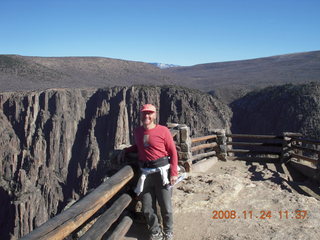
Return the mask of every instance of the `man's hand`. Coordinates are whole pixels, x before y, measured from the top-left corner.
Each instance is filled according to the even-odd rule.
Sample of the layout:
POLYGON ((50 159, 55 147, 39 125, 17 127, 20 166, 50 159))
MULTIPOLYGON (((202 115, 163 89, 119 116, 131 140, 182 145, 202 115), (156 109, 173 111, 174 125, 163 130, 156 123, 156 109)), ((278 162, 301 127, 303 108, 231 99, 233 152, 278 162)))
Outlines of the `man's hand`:
POLYGON ((176 182, 178 178, 178 176, 171 176, 170 179, 170 183, 172 187, 176 182))

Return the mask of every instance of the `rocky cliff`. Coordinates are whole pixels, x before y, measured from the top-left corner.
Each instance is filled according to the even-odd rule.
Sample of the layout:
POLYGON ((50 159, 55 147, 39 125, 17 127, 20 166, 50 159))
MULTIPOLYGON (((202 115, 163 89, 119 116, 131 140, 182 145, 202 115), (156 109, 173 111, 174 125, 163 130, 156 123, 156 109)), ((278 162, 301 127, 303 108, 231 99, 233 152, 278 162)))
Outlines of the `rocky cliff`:
POLYGON ((233 112, 232 125, 232 133, 239 133, 266 134, 280 134, 285 131, 294 132, 299 132, 311 138, 320 139, 320 83, 310 83, 309 84, 295 85, 290 84, 279 86, 266 88, 262 90, 253 92, 248 94, 244 97, 239 99, 231 104, 231 107, 233 112))
POLYGON ((112 164, 108 159, 110 152, 123 144, 129 144, 132 139, 132 133, 134 128, 139 125, 139 107, 146 102, 155 104, 159 109, 159 115, 158 119, 161 124, 168 122, 184 123, 191 127, 192 135, 199 135, 207 133, 216 128, 228 128, 231 114, 229 108, 211 96, 194 90, 172 87, 155 87, 135 86, 133 87, 117 87, 102 89, 54 89, 42 91, 20 92, 9 92, 0 94, 0 217, 0 239, 14 239, 24 235, 62 210, 68 199, 77 199, 86 194, 88 190, 97 186, 108 173, 112 164))

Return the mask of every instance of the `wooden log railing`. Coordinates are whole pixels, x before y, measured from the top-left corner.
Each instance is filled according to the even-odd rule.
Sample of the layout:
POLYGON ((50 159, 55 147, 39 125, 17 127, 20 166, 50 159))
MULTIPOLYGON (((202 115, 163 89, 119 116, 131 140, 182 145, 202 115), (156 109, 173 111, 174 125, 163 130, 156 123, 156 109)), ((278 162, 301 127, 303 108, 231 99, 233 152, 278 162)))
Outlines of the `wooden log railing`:
POLYGON ((270 143, 254 142, 227 142, 227 145, 238 146, 256 146, 273 147, 281 147, 282 149, 282 143, 270 143))
POLYGON ((191 157, 188 161, 192 163, 193 161, 198 160, 202 160, 200 159, 211 157, 216 155, 216 152, 214 151, 210 151, 210 152, 198 154, 191 157))
POLYGON ((131 201, 131 197, 127 194, 123 194, 106 212, 104 212, 94 224, 80 239, 81 240, 101 239, 105 233, 111 226, 119 217, 123 210, 128 206, 131 201), (100 230, 103 229, 103 231, 100 230))
POLYGON ((190 170, 192 164, 208 157, 217 156, 219 160, 242 160, 250 162, 269 163, 285 163, 297 159, 302 162, 304 161, 317 166, 320 172, 320 148, 319 150, 320 141, 311 139, 303 138, 302 134, 285 132, 281 135, 266 135, 244 134, 225 134, 225 130, 221 129, 217 129, 216 135, 210 134, 212 135, 190 138, 190 151, 192 154, 182 163, 189 165, 185 168, 190 170), (309 145, 312 145, 316 147, 310 147, 309 145))
POLYGON ((287 153, 290 156, 285 159, 287 164, 291 166, 300 172, 304 175, 316 181, 320 182, 320 150, 318 150, 320 144, 320 140, 315 140, 304 138, 300 133, 295 135, 286 137, 287 153))
POLYGON ((316 149, 320 145, 320 141, 318 140, 307 139, 305 138, 291 137, 290 142, 291 157, 298 160, 302 160, 311 163, 317 167, 320 171, 320 150, 316 149), (312 156, 310 158, 310 155, 314 155, 312 156), (305 146, 302 145, 305 144, 305 146))
POLYGON ((242 138, 259 139, 281 139, 282 141, 283 137, 284 136, 274 135, 261 135, 245 134, 226 134, 227 137, 236 138, 242 138))
POLYGON ((292 138, 291 140, 293 141, 297 141, 299 142, 312 144, 316 145, 320 145, 320 141, 318 140, 314 140, 305 138, 301 138, 293 137, 292 138))
POLYGON ((293 150, 299 150, 313 153, 318 154, 320 154, 320 150, 310 148, 306 147, 303 147, 298 145, 292 144, 291 147, 293 150))
POLYGON ((216 139, 217 137, 217 135, 206 135, 208 136, 196 137, 191 139, 191 142, 194 143, 201 141, 209 140, 212 139, 216 139))
POLYGON ((213 150, 217 147, 217 141, 216 143, 217 135, 206 135, 208 136, 203 136, 199 137, 191 138, 191 147, 192 156, 188 161, 192 163, 193 161, 198 160, 212 156, 213 156, 217 153, 213 150), (205 150, 207 152, 203 153, 194 154, 194 152, 197 152, 201 150, 205 150), (195 146, 192 146, 196 143, 203 142, 205 141, 206 142, 195 146), (208 143, 209 140, 215 142, 210 142, 208 143))
MULTIPOLYGON (((113 176, 100 185, 96 189, 65 211, 57 215, 22 238, 22 240, 55 240, 64 239, 81 226, 99 210, 133 178, 134 174, 133 169, 129 166, 125 166, 113 176)), ((102 215, 99 219, 81 239, 101 239, 113 222, 115 222, 122 211, 131 201, 131 197, 126 194, 116 200, 106 213, 102 215)), ((125 223, 120 224, 112 236, 115 239, 121 239, 120 237, 128 227, 126 224, 132 222, 126 218, 123 220, 125 223)))
POLYGON ((193 152, 209 148, 213 148, 217 146, 217 143, 205 143, 207 144, 196 145, 198 146, 191 147, 191 151, 193 152))
MULTIPOLYGON (((191 151, 194 152, 209 148, 213 149, 211 151, 194 155, 189 159, 189 162, 216 155, 221 160, 242 160, 250 162, 269 163, 284 163, 291 162, 308 163, 315 167, 311 175, 308 172, 309 177, 318 179, 320 182, 320 141, 306 138, 303 138, 302 134, 285 132, 281 135, 265 135, 243 134, 224 134, 222 130, 219 135, 212 135, 199 137, 191 139, 191 144, 214 139, 214 142, 204 143, 191 147, 191 151), (224 158, 223 152, 228 156, 224 158)), ((298 170, 305 174, 302 170, 306 167, 298 167, 298 170)))
POLYGON ((242 134, 226 134, 227 140, 226 145, 228 160, 241 160, 259 162, 266 162, 264 163, 273 162, 280 162, 280 157, 282 154, 283 141, 284 137, 276 135, 264 135, 242 134), (238 141, 234 141, 235 138, 238 141))

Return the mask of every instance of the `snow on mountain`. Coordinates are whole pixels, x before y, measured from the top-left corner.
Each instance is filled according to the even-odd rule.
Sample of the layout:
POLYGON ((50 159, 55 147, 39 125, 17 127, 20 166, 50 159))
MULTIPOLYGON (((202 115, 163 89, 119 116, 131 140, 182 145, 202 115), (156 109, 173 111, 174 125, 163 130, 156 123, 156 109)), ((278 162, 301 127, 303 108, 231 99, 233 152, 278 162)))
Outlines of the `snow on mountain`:
POLYGON ((179 65, 170 64, 160 63, 149 63, 156 66, 161 69, 164 69, 174 67, 178 67, 179 65))

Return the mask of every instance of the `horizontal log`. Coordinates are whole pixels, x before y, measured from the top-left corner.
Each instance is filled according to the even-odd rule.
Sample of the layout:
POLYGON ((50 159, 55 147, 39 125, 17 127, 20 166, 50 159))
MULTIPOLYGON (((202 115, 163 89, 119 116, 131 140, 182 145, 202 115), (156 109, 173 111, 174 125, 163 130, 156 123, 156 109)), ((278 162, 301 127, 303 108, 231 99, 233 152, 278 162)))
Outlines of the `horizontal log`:
POLYGON ((265 139, 283 139, 283 136, 271 135, 258 135, 242 134, 228 134, 225 136, 235 138, 248 138, 265 139))
POLYGON ((213 148, 217 146, 217 143, 206 143, 208 144, 203 144, 196 146, 192 147, 191 150, 192 152, 208 148, 213 148))
POLYGON ((281 151, 271 151, 265 150, 261 151, 259 150, 255 150, 239 149, 233 149, 229 150, 226 152, 237 153, 256 154, 273 154, 280 155, 281 153, 281 151))
POLYGON ((217 135, 207 135, 209 136, 205 136, 193 138, 191 140, 192 144, 193 143, 201 141, 203 141, 211 139, 216 139, 217 137, 217 135))
POLYGON ((86 221, 95 213, 107 202, 132 178, 134 174, 133 169, 129 166, 125 166, 119 171, 114 175, 103 183, 93 191, 89 194, 83 198, 71 207, 48 221, 21 239, 24 240, 58 240, 63 239, 79 227, 86 221))
POLYGON ((110 237, 107 238, 107 240, 118 240, 123 239, 126 233, 127 233, 131 226, 133 222, 131 218, 127 216, 125 216, 118 225, 110 236, 110 237))
POLYGON ((304 143, 308 143, 318 145, 320 145, 320 141, 319 140, 315 140, 303 138, 292 138, 291 141, 295 141, 304 143))
POLYGON ((227 145, 238 146, 255 146, 270 147, 268 146, 273 147, 271 146, 278 147, 282 147, 282 143, 264 143, 258 142, 260 143, 256 142, 227 142, 227 145))
POLYGON ((172 128, 177 127, 181 124, 177 123, 172 123, 168 122, 167 124, 166 122, 166 126, 169 128, 172 128))
POLYGON ((291 153, 291 157, 294 158, 302 159, 303 160, 314 163, 315 164, 319 163, 318 162, 318 160, 312 158, 297 154, 293 153, 291 153))
POLYGON ((305 147, 297 146, 299 145, 293 145, 292 143, 291 148, 294 149, 305 151, 312 152, 318 154, 320 154, 320 150, 313 149, 305 147))
POLYGON ((280 162, 280 158, 267 158, 251 157, 242 157, 238 156, 232 157, 228 156, 227 159, 228 160, 234 161, 239 160, 251 162, 266 163, 278 163, 280 162))
POLYGON ((216 152, 214 151, 210 151, 212 152, 204 153, 192 156, 189 160, 188 158, 188 161, 191 162, 195 160, 202 159, 200 158, 205 158, 207 157, 216 155, 216 152))
POLYGON ((300 133, 289 132, 285 132, 282 134, 286 137, 302 137, 304 136, 300 133))
POLYGON ((90 239, 100 240, 103 236, 109 229, 114 222, 118 219, 120 215, 127 206, 128 206, 132 199, 131 198, 128 194, 123 194, 120 198, 115 201, 109 209, 102 214, 99 218, 91 227, 79 240, 92 240, 90 239))

